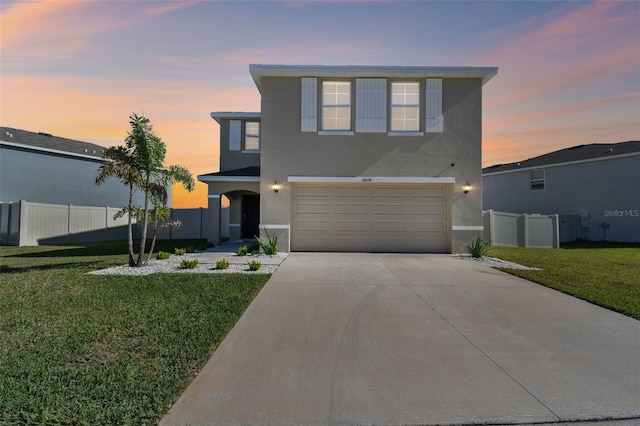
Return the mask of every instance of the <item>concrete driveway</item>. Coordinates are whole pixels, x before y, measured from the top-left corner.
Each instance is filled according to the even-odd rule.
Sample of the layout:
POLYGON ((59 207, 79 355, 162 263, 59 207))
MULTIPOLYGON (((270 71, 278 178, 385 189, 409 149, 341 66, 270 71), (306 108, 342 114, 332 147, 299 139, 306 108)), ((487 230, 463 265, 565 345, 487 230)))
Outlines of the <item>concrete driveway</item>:
POLYGON ((596 420, 620 420, 605 422, 611 425, 640 424, 640 322, 479 264, 445 255, 293 253, 279 268, 200 373, 162 421, 160 425, 206 424, 275 424, 279 425, 356 424, 397 425, 447 424, 521 424, 596 420))

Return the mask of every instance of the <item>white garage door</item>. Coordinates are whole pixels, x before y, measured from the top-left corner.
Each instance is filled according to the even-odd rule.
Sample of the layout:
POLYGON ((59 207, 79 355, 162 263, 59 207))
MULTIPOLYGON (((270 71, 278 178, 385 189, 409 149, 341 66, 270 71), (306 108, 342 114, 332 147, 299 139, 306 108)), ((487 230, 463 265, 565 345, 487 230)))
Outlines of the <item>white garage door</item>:
POLYGON ((293 208, 291 246, 292 251, 353 251, 376 252, 427 252, 440 253, 449 251, 449 212, 446 185, 368 184, 300 184, 293 187, 293 208))

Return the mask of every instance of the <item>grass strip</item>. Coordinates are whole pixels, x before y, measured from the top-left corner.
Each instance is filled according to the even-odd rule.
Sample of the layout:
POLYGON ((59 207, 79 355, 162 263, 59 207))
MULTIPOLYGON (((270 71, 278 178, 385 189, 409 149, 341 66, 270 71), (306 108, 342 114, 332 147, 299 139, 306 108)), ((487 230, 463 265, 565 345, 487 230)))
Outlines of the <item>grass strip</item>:
MULTIPOLYGON (((27 247, 0 247, 0 424, 156 424, 200 369, 268 279, 268 275, 216 274, 158 274, 146 276, 102 276, 85 274, 91 270, 126 263, 126 249, 126 242, 71 246, 27 247)), ((176 241, 165 243, 167 250, 173 250, 176 241)))
POLYGON ((566 293, 598 305, 640 320, 640 244, 623 244, 576 242, 562 245, 560 249, 517 248, 492 246, 487 255, 528 266, 540 268, 540 271, 504 269, 506 272, 566 293))

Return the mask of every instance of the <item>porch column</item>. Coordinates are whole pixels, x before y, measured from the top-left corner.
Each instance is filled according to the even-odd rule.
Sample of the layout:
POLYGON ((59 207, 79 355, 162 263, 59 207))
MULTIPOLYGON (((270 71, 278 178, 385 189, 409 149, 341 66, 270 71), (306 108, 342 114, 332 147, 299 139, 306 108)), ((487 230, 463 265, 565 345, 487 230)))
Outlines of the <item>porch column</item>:
POLYGON ((216 245, 220 244, 220 226, 221 204, 221 194, 208 194, 208 201, 207 218, 208 220, 206 238, 209 243, 216 245))

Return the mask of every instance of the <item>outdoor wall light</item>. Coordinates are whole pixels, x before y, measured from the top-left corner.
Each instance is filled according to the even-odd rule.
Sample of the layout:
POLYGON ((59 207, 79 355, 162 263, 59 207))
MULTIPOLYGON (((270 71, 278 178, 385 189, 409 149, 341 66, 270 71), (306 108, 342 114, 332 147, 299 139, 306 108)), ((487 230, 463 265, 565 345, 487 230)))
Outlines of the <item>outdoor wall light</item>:
POLYGON ((275 193, 278 193, 281 187, 281 185, 276 181, 275 180, 272 186, 272 190, 273 189, 275 193))
POLYGON ((468 194, 472 187, 468 181, 463 187, 463 190, 465 194, 468 194))

